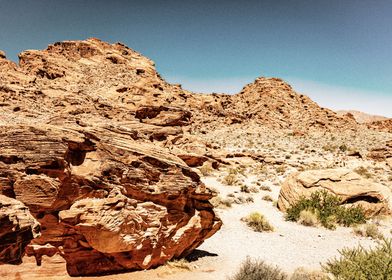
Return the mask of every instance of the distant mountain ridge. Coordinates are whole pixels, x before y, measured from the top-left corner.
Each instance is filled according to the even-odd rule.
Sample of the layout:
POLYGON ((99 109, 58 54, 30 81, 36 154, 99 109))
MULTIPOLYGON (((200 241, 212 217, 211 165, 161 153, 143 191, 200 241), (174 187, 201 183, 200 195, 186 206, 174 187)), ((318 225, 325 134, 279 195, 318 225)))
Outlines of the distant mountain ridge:
POLYGON ((377 115, 367 114, 367 113, 355 110, 339 110, 335 112, 340 116, 343 116, 347 114, 351 114, 355 119, 358 123, 370 123, 376 121, 380 121, 387 120, 388 118, 383 116, 377 115))

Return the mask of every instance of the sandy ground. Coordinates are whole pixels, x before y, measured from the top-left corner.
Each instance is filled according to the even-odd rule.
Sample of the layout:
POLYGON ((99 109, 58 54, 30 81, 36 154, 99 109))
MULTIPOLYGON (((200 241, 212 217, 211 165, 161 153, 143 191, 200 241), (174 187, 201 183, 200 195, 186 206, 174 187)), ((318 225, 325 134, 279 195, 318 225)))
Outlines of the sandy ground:
MULTIPOLYGON (((239 205, 234 205, 230 208, 216 210, 222 219, 224 224, 221 230, 203 244, 198 249, 190 258, 189 269, 181 269, 165 266, 152 270, 127 273, 112 276, 94 277, 76 277, 86 279, 115 279, 145 280, 150 279, 187 280, 197 280, 208 279, 215 280, 226 279, 236 271, 244 259, 248 256, 265 260, 267 262, 278 266, 290 274, 298 267, 304 267, 312 269, 320 269, 320 264, 335 256, 339 256, 338 251, 344 247, 351 247, 361 244, 366 247, 374 245, 375 241, 368 238, 358 237, 353 234, 351 228, 339 228, 333 231, 322 228, 307 227, 291 222, 285 221, 283 214, 270 202, 262 200, 262 196, 269 194, 273 199, 277 199, 279 191, 279 186, 272 186, 272 192, 264 191, 253 195, 255 203, 247 203, 239 205), (258 233, 253 231, 244 224, 240 219, 254 211, 260 211, 274 227, 276 231, 269 233, 258 233)), ((75 279, 68 276, 65 271, 65 265, 61 258, 57 257, 46 262, 40 267, 35 266, 33 259, 27 257, 24 264, 16 267, 7 265, 0 267, 0 279, 75 279)), ((239 186, 226 186, 219 183, 215 177, 207 177, 203 179, 206 185, 214 187, 223 196, 233 192, 239 192, 239 186)), ((255 180, 250 176, 247 181, 255 180)))

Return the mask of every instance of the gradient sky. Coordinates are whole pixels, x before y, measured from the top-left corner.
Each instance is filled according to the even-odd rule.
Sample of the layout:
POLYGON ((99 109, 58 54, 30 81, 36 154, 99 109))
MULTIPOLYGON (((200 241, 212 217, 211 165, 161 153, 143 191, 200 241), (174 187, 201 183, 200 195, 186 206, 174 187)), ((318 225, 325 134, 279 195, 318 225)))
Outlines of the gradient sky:
POLYGON ((26 49, 42 49, 56 41, 94 37, 111 42, 120 41, 154 60, 158 70, 167 81, 182 83, 184 88, 202 92, 238 92, 244 84, 251 82, 258 76, 268 76, 281 77, 293 85, 295 89, 308 95, 323 106, 335 109, 358 109, 366 112, 382 114, 392 117, 392 0, 334 0, 262 1, 246 0, 206 1, 166 0, 162 1, 90 0, 23 0, 0 0, 0 49, 4 50, 9 58, 17 61, 17 54, 26 49))

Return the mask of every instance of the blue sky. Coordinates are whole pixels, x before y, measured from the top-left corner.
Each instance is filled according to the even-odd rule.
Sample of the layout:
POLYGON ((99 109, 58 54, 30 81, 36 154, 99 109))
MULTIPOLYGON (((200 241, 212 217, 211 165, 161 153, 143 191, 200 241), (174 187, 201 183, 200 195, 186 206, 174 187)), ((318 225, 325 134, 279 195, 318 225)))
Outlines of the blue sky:
POLYGON ((335 109, 357 109, 367 112, 392 116, 392 1, 348 0, 332 1, 305 0, 291 1, 263 1, 245 0, 239 1, 171 0, 159 1, 143 0, 139 1, 113 0, 109 1, 97 0, 38 0, 0 0, 0 49, 4 50, 9 58, 17 61, 17 53, 26 49, 41 49, 56 41, 94 37, 111 42, 120 41, 154 60, 160 73, 169 81, 182 83, 184 88, 202 92, 238 92, 244 84, 251 82, 258 76, 268 76, 281 77, 293 85, 295 89, 310 96, 321 105, 335 109))

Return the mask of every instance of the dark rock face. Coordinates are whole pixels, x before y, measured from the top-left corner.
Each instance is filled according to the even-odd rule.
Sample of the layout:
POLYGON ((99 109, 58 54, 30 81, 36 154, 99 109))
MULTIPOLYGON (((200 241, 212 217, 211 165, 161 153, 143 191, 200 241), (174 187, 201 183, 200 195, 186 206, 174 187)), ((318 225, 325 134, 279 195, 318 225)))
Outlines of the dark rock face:
POLYGON ((27 207, 17 200, 0 195, 0 264, 19 264, 22 262, 22 258, 25 253, 25 248, 33 238, 39 237, 40 226, 39 224, 30 213, 27 207))

